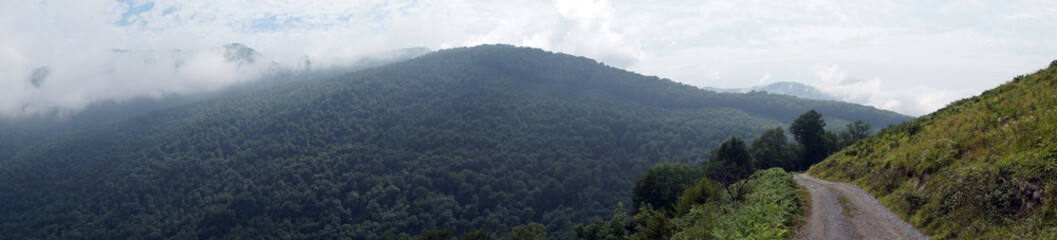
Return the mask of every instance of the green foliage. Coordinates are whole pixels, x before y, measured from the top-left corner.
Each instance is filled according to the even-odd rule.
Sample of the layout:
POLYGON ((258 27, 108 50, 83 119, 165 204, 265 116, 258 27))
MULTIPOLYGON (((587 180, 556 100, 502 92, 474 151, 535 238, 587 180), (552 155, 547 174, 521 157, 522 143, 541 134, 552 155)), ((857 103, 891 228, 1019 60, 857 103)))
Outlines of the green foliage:
POLYGON ((652 206, 659 210, 666 212, 673 212, 675 207, 676 202, 679 196, 698 179, 702 177, 701 171, 684 163, 676 163, 664 162, 650 168, 645 175, 636 182, 632 193, 633 209, 639 209, 646 205, 652 206))
POLYGON ((790 131, 794 136, 795 140, 801 145, 802 149, 794 166, 793 170, 805 170, 810 166, 822 160, 828 155, 830 150, 834 147, 835 136, 831 136, 827 137, 827 133, 824 129, 826 125, 825 121, 821 119, 821 114, 813 110, 805 113, 796 119, 790 127, 790 131))
POLYGON ((688 213, 674 220, 678 225, 680 230, 672 235, 670 239, 689 240, 713 239, 712 233, 715 229, 718 219, 728 214, 731 207, 728 203, 718 201, 714 201, 696 205, 693 205, 688 213))
POLYGON ((686 189, 679 197, 676 206, 676 215, 681 216, 687 213, 696 205, 705 204, 711 202, 719 202, 723 200, 722 196, 724 192, 724 187, 718 183, 705 178, 701 178, 692 186, 686 189))
POLYGON ((668 214, 661 210, 656 209, 648 204, 643 204, 636 212, 634 216, 627 216, 619 207, 612 219, 605 221, 599 219, 588 225, 579 224, 575 227, 576 231, 576 239, 667 239, 673 235, 680 227, 675 219, 670 218, 668 214))
POLYGON ((792 169, 796 160, 796 148, 788 143, 788 139, 781 127, 777 127, 766 131, 757 139, 753 141, 751 149, 751 154, 754 161, 753 166, 758 169, 766 169, 776 167, 780 167, 784 169, 792 169))
POLYGON ((725 185, 728 185, 745 178, 752 174, 753 168, 752 163, 752 159, 744 142, 739 137, 733 137, 723 142, 720 147, 713 149, 707 162, 703 164, 706 176, 715 181, 725 185))
POLYGON ((846 125, 846 129, 838 134, 840 149, 851 145, 860 140, 865 138, 870 135, 871 125, 860 120, 856 120, 855 122, 849 123, 846 125))
POLYGON ((778 168, 757 171, 752 177, 755 183, 752 187, 752 192, 746 196, 746 201, 730 214, 719 218, 712 234, 715 239, 784 239, 790 237, 794 232, 793 227, 797 219, 803 215, 803 208, 799 199, 801 195, 796 192, 800 189, 790 174, 778 168))
MULTIPOLYGON (((385 232, 396 238, 419 234, 424 229, 449 229, 454 236, 479 227, 502 234, 528 222, 539 222, 552 238, 572 238, 574 222, 585 222, 610 213, 610 207, 629 196, 636 179, 657 162, 696 163, 729 136, 753 137, 770 127, 786 125, 797 114, 812 108, 842 119, 867 119, 883 125, 906 120, 905 116, 853 104, 806 100, 767 94, 717 94, 667 80, 616 69, 586 58, 508 46, 484 46, 437 51, 416 59, 324 79, 296 81, 187 104, 159 108, 134 118, 52 134, 25 131, 0 122, 0 239, 184 239, 207 238, 380 239, 385 232)), ((667 202, 672 203, 681 192, 673 192, 667 202)))
POLYGON ((719 147, 713 150, 710 156, 710 161, 704 165, 704 171, 707 177, 723 185, 730 200, 737 202, 741 201, 748 190, 748 182, 738 182, 746 178, 751 175, 754 170, 751 164, 753 161, 745 144, 739 137, 733 137, 726 141, 719 147))
MULTIPOLYGON (((425 240, 429 239, 436 240, 490 240, 495 239, 489 231, 480 229, 471 230, 461 236, 457 237, 448 229, 431 229, 427 230, 423 230, 418 236, 410 237, 402 236, 401 239, 408 239, 425 240)), ((382 239, 396 239, 390 234, 383 234, 382 239)), ((524 228, 519 230, 524 231, 524 228)))
POLYGON ((810 173, 826 179, 851 182, 861 186, 910 223, 937 239, 1047 239, 1057 235, 1057 217, 1053 213, 1055 202, 1051 196, 1057 183, 1057 108, 1057 66, 1052 66, 1030 75, 1022 76, 978 96, 957 101, 942 109, 909 122, 887 128, 850 146, 811 168, 810 173))
POLYGON ((472 230, 457 238, 459 240, 489 240, 494 239, 489 231, 485 230, 477 229, 473 230, 472 230))
POLYGON ((638 210, 638 214, 634 215, 634 221, 642 224, 636 225, 636 233, 631 236, 630 239, 667 239, 678 230, 677 226, 673 220, 669 218, 666 212, 654 209, 648 205, 638 210))
POLYGON ((454 237, 450 230, 446 229, 435 229, 433 230, 425 230, 416 238, 419 240, 449 240, 454 239, 454 237))
MULTIPOLYGON (((619 205, 614 211, 614 213, 610 220, 604 221, 601 219, 597 219, 590 224, 586 225, 582 223, 578 224, 574 227, 576 234, 575 239, 604 239, 609 240, 628 239, 631 234, 636 231, 637 222, 631 217, 627 215, 623 207, 619 205)), ((646 207, 652 210, 651 206, 646 207)))
MULTIPOLYGON (((608 221, 599 220, 589 225, 577 225, 577 239, 784 239, 791 236, 796 222, 804 213, 801 190, 790 174, 779 168, 758 171, 743 182, 750 182, 751 192, 743 203, 738 204, 715 197, 704 196, 704 200, 696 201, 685 214, 673 216, 667 215, 646 205, 632 217, 628 217, 620 210, 608 221)), ((719 193, 719 184, 703 179, 682 194, 687 199, 702 192, 719 193)))
POLYGON ((528 223, 530 224, 521 225, 513 228, 510 234, 505 238, 501 238, 504 240, 547 240, 547 234, 545 230, 543 225, 538 223, 528 223))

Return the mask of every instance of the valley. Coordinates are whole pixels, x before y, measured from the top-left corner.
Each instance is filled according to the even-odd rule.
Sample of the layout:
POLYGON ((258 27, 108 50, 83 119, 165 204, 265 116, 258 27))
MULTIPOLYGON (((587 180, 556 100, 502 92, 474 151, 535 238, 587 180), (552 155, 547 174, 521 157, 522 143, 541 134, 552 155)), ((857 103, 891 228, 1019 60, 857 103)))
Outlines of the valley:
POLYGON ((505 240, 966 239, 1057 240, 1057 60, 1057 4, 1036 0, 988 1, 742 1, 529 0, 525 1, 403 0, 368 1, 40 0, 0 2, 0 239, 178 239, 505 240))
MULTIPOLYGON (((106 236, 122 238, 264 238, 271 237, 376 239, 386 235, 415 235, 429 229, 448 229, 458 234, 480 229, 498 233, 510 232, 516 226, 537 222, 554 238, 571 238, 574 225, 607 215, 623 203, 629 207, 631 185, 652 166, 663 161, 697 164, 730 135, 754 139, 770 127, 784 126, 801 113, 814 109, 843 122, 865 119, 877 127, 898 123, 910 117, 865 106, 760 93, 747 94, 713 93, 655 77, 648 77, 610 67, 586 58, 504 45, 488 45, 438 51, 407 61, 318 80, 300 81, 148 112, 130 119, 58 134, 30 144, 13 145, 0 161, 0 178, 4 191, 0 231, 8 238, 90 238, 106 236)), ((5 141, 19 143, 19 137, 8 135, 5 141)))
POLYGON ((925 238, 895 215, 937 238, 968 236, 1003 236, 1005 230, 947 232, 964 226, 956 221, 938 225, 922 213, 968 214, 948 206, 975 206, 1003 221, 1033 221, 1032 225, 1009 226, 1010 231, 1047 235, 1052 168, 1032 158, 1046 156, 1050 134, 1025 138, 1027 128, 1049 133, 1051 113, 1052 96, 1043 93, 1052 86, 1052 67, 918 119, 865 106, 763 93, 718 93, 617 69, 587 58, 505 45, 486 45, 433 52, 394 64, 312 79, 276 83, 193 101, 165 103, 126 117, 52 131, 45 125, 0 130, 0 186, 4 191, 0 230, 6 238, 265 238, 428 238, 432 236, 546 236, 551 239, 637 238, 647 236, 682 239, 713 238, 885 238, 918 239, 925 238), (673 168, 686 173, 686 181, 649 186, 674 188, 672 193, 643 193, 639 187, 655 169, 673 168), (922 189, 946 186, 929 176, 953 169, 956 182, 975 181, 978 188, 941 187, 938 195, 927 195, 922 189), (954 167, 965 159, 999 159, 1013 149, 1024 152, 984 169, 954 167), (807 173, 826 179, 850 181, 879 196, 879 203, 857 188, 773 169, 800 170, 810 167, 807 173), (748 164, 741 175, 729 179, 725 164, 748 164), (980 147, 1007 137, 1016 137, 1013 145, 985 148, 980 147), (932 122, 962 119, 949 126, 960 130, 936 130, 932 122), (989 132, 1001 122, 998 132, 964 136, 968 130, 989 132), (950 118, 965 111, 983 118, 950 118), (928 161, 923 163, 889 154, 894 152, 928 161), (806 158, 826 159, 818 164, 796 162, 806 158), (767 222, 777 228, 742 227, 767 222), (870 126, 888 126, 872 137, 870 126), (797 196, 796 183, 806 186, 807 192, 797 196), (768 205, 781 206, 779 212, 768 212, 768 205), (902 146, 926 147, 922 150, 904 150, 902 146), (922 131, 947 135, 923 137, 922 131), (781 127, 788 126, 792 138, 785 136, 781 127), (639 205, 651 198, 658 205, 639 205))

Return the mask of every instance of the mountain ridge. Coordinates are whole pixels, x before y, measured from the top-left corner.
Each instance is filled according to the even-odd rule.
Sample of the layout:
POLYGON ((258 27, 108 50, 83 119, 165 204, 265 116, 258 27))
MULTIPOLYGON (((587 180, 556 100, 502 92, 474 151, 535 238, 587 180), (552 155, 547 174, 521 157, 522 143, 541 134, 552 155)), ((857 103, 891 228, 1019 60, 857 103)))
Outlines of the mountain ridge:
POLYGON ((21 149, 0 163, 0 187, 11 194, 2 195, 0 230, 7 238, 66 238, 112 236, 127 238, 261 238, 284 235, 296 238, 334 238, 375 239, 387 232, 398 234, 440 228, 463 232, 477 227, 503 233, 520 224, 540 221, 555 238, 570 237, 572 224, 607 215, 623 201, 635 179, 653 164, 666 161, 696 163, 721 141, 732 135, 750 138, 771 127, 787 125, 802 110, 817 108, 822 112, 855 121, 854 116, 869 118, 878 125, 909 117, 852 104, 813 101, 766 94, 716 94, 660 78, 643 76, 581 57, 499 44, 437 51, 406 61, 313 81, 299 81, 176 107, 156 110, 125 121, 60 135, 21 149), (98 229, 99 224, 121 227, 98 229), (747 102, 745 107, 730 103, 747 102))

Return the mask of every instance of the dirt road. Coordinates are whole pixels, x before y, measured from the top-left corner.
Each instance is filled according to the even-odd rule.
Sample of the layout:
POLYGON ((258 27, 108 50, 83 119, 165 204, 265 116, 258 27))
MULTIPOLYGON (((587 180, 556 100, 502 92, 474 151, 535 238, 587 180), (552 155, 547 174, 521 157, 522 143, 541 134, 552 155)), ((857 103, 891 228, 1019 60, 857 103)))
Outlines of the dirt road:
POLYGON ((811 194, 812 204, 807 217, 807 222, 798 234, 797 239, 825 240, 834 239, 929 239, 912 226, 903 221, 881 204, 873 197, 859 187, 846 183, 834 183, 818 179, 805 174, 799 174, 794 177, 798 183, 806 187, 811 194))

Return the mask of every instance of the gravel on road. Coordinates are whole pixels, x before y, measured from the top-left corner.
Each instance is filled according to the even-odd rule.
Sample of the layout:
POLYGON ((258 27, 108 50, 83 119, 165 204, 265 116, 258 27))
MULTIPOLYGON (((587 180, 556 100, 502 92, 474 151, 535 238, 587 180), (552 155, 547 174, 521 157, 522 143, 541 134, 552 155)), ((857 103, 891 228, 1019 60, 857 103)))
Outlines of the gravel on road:
POLYGON ((795 180, 807 189, 811 196, 812 200, 806 223, 797 235, 797 239, 827 240, 834 239, 930 239, 883 206, 871 195, 855 185, 844 183, 837 183, 821 180, 802 173, 794 176, 795 180))

